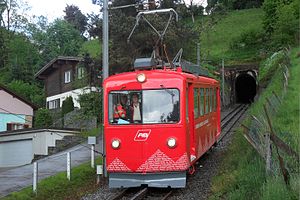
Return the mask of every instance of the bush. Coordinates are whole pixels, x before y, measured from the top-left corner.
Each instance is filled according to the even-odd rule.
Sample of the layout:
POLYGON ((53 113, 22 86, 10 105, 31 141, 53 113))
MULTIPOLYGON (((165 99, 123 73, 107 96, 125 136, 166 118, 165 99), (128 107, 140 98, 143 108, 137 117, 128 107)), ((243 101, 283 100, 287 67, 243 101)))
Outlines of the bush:
POLYGON ((36 128, 47 128, 51 126, 53 122, 53 120, 51 114, 49 110, 44 108, 40 108, 37 112, 36 110, 34 124, 35 129, 36 128))
POLYGON ((62 117, 66 114, 74 110, 74 105, 73 98, 70 96, 68 97, 63 101, 62 106, 62 117))
POLYGON ((79 104, 80 102, 81 111, 83 112, 83 116, 87 117, 96 116, 99 123, 99 118, 102 114, 102 94, 99 92, 90 92, 92 93, 83 94, 79 96, 79 104))
POLYGON ((264 40, 264 34, 262 31, 254 30, 249 30, 244 32, 240 35, 240 36, 232 40, 230 44, 230 49, 233 50, 242 50, 249 49, 260 48, 261 47, 264 40))

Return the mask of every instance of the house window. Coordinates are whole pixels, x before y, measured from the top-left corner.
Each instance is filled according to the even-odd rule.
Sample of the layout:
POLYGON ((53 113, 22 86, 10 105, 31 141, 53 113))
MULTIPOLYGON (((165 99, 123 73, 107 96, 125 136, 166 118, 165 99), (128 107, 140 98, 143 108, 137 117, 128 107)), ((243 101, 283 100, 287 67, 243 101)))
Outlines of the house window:
POLYGON ((7 123, 7 131, 17 130, 27 128, 29 128, 29 125, 28 124, 16 123, 7 123))
POLYGON ((71 70, 67 71, 64 73, 64 82, 66 83, 70 83, 71 81, 71 70))
POLYGON ((77 72, 77 77, 78 79, 82 79, 84 77, 85 73, 85 71, 83 67, 78 67, 77 72))
POLYGON ((60 105, 60 99, 56 99, 51 101, 50 101, 46 104, 48 104, 48 109, 55 109, 59 107, 60 105))

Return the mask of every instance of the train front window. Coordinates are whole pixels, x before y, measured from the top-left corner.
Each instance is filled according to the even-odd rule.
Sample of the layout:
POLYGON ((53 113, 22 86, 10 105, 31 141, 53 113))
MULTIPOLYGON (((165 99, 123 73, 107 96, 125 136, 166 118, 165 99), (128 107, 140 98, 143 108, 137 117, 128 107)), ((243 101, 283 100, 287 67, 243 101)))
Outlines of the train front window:
POLYGON ((180 115, 179 106, 179 89, 171 89, 163 88, 165 89, 153 90, 127 91, 114 91, 109 94, 109 110, 108 108, 109 122, 112 124, 147 124, 170 123, 175 123, 179 122, 180 115))

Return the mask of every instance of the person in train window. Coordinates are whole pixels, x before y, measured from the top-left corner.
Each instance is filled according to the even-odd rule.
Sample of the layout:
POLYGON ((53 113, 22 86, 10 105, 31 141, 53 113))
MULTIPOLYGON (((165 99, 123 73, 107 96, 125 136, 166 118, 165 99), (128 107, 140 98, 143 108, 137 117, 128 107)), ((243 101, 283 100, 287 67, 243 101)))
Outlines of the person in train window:
POLYGON ((120 104, 119 102, 116 106, 115 104, 114 113, 114 118, 116 119, 120 119, 118 118, 125 119, 126 121, 127 117, 127 113, 128 113, 126 110, 127 96, 125 95, 123 96, 121 96, 120 104))
POLYGON ((139 97, 137 93, 134 93, 132 96, 132 103, 131 107, 132 117, 132 121, 135 123, 141 123, 141 114, 142 110, 141 106, 139 102, 139 97))

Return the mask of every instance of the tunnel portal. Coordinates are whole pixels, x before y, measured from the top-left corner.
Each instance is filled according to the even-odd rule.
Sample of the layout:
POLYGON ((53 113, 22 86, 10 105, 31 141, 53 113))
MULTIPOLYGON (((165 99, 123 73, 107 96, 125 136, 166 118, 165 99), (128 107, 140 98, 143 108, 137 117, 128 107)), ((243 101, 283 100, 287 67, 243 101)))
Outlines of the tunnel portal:
POLYGON ((242 73, 237 76, 235 81, 236 95, 236 102, 239 103, 249 103, 253 102, 257 91, 256 90, 257 87, 255 78, 249 74, 247 73, 242 73))

